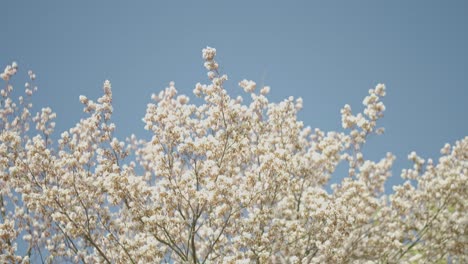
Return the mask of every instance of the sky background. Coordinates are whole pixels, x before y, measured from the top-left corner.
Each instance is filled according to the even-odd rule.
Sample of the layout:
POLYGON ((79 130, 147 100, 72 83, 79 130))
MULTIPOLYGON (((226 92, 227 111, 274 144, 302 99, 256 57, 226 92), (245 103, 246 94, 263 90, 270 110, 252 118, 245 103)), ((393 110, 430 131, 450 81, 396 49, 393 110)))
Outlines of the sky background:
POLYGON ((440 149, 446 142, 452 143, 468 135, 468 1, 269 1, 56 1, 3 1, 1 11, 3 25, 0 29, 0 65, 5 66, 14 60, 19 63, 20 73, 15 79, 16 88, 22 90, 29 69, 36 71, 39 90, 33 102, 39 107, 49 106, 58 114, 56 136, 71 127, 84 116, 78 97, 83 94, 94 100, 102 94, 102 82, 108 78, 112 83, 117 134, 122 139, 134 132, 139 137, 146 137, 141 119, 152 94, 164 89, 170 81, 175 81, 179 93, 191 95, 196 82, 208 83, 200 51, 207 46, 216 47, 222 72, 227 73, 230 79, 225 88, 234 96, 243 93, 236 83, 245 78, 271 86, 270 101, 278 102, 291 95, 304 98, 304 107, 299 117, 308 127, 341 131, 340 109, 347 103, 351 105, 354 113, 363 109, 362 100, 377 83, 385 83, 387 87, 386 114, 380 124, 387 129, 383 136, 370 138, 364 150, 368 159, 379 160, 389 151, 396 155, 397 159, 389 185, 399 182, 399 173, 403 167, 408 167, 407 155, 414 149, 423 157, 438 157, 440 149))

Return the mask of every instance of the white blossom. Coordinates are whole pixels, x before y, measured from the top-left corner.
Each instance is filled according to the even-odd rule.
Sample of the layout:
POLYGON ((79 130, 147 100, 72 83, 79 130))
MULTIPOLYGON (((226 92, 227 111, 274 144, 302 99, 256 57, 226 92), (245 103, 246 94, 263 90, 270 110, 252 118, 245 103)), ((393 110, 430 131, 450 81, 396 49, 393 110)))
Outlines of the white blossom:
POLYGON ((215 49, 206 47, 202 54, 209 79, 209 84, 196 83, 193 93, 202 103, 193 105, 188 96, 179 94, 173 81, 161 92, 152 94, 143 118, 144 126, 151 136, 143 140, 132 134, 125 141, 115 136, 116 126, 113 122, 112 88, 110 81, 103 82, 103 95, 93 101, 82 94, 79 98, 86 114, 76 125, 56 136, 53 109, 44 107, 36 114, 28 100, 35 95, 35 73, 28 71, 30 80, 25 87, 26 97, 12 97, 13 86, 10 82, 19 67, 14 62, 0 74, 6 85, 1 89, 0 128, 0 263, 26 263, 43 258, 45 262, 106 263, 424 263, 436 261, 466 263, 466 234, 468 219, 466 183, 468 179, 468 137, 444 146, 438 160, 424 159, 415 152, 409 153, 408 159, 414 164, 400 173, 405 183, 393 186, 392 192, 384 192, 386 181, 391 176, 395 155, 388 153, 378 161, 369 160, 362 150, 369 136, 383 133, 383 128, 377 126, 386 108, 382 101, 386 93, 384 84, 376 85, 363 100, 364 110, 353 114, 350 104, 341 108, 341 124, 345 131, 341 132, 312 129, 299 120, 296 113, 303 108, 303 99, 290 97, 280 102, 270 102, 267 96, 270 88, 266 85, 256 95, 256 82, 243 79, 239 84, 251 97, 246 104, 242 96, 232 97, 224 87, 229 79, 219 71, 215 49), (326 188, 342 162, 348 171, 347 176, 326 188), (30 255, 25 257, 25 250, 30 249, 30 255))

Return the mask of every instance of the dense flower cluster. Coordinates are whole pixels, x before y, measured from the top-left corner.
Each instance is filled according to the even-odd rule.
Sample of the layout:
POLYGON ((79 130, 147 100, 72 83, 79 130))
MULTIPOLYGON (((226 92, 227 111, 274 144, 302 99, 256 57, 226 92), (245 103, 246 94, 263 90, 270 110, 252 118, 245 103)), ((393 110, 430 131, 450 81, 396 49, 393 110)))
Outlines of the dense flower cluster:
POLYGON ((243 80, 239 84, 251 97, 250 103, 244 105, 242 97, 231 98, 224 87, 228 76, 219 74, 215 48, 202 50, 210 84, 195 84, 194 94, 205 101, 200 105, 189 104, 189 97, 178 94, 173 81, 165 90, 153 95, 144 117, 145 127, 154 136, 146 141, 132 135, 123 142, 113 136, 116 127, 112 122, 112 93, 110 81, 104 83, 104 94, 95 102, 84 96, 79 97, 88 116, 53 141, 55 113, 48 107, 33 116, 30 98, 37 89, 32 87, 36 74, 29 72, 30 82, 26 83, 25 96, 14 100, 10 80, 19 68, 15 62, 0 75, 6 85, 1 91, 0 126, 0 263, 61 263, 69 261, 79 263, 419 263, 443 261, 467 262, 468 195, 466 189, 468 170, 468 137, 442 148, 440 161, 424 160, 414 152, 408 156, 415 166, 402 172, 405 183, 395 187, 389 196, 384 191, 384 183, 390 175, 394 157, 390 152, 378 162, 367 160, 361 150, 369 135, 384 132, 376 126, 386 108, 381 101, 386 92, 384 85, 378 84, 363 101, 364 113, 353 114, 349 104, 342 109, 342 126, 347 132, 327 132, 307 127, 296 117, 304 102, 291 97, 279 103, 268 102, 269 86, 257 88, 255 81, 243 80), (338 164, 348 163, 349 173, 328 192, 325 188, 338 164))

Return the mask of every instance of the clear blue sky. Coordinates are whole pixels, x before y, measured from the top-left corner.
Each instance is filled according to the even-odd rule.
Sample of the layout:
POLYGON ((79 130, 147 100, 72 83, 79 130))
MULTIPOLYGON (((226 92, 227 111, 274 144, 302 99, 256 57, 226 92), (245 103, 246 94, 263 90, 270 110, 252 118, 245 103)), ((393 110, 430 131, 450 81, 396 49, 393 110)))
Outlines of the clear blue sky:
POLYGON ((58 114, 56 135, 72 126, 84 115, 77 97, 82 94, 94 99, 101 94, 103 80, 110 79, 113 85, 115 114, 118 136, 122 138, 131 134, 144 135, 142 119, 151 93, 160 92, 172 79, 181 93, 190 94, 196 82, 207 82, 206 73, 202 65, 201 49, 207 46, 216 47, 222 71, 231 76, 226 88, 233 94, 239 94, 238 81, 245 78, 272 86, 271 100, 277 102, 291 95, 304 98, 304 108, 300 116, 306 125, 327 130, 341 130, 340 109, 347 102, 356 110, 362 110, 361 102, 368 90, 380 82, 387 84, 386 115, 381 124, 386 127, 386 135, 371 138, 364 151, 371 158, 378 161, 388 150, 398 156, 392 182, 396 182, 402 167, 410 164, 405 160, 410 151, 415 150, 424 157, 438 157, 440 148, 447 142, 452 143, 468 134, 468 1, 261 1, 5 1, 1 6, 0 49, 0 64, 4 66, 16 59, 23 71, 16 78, 19 89, 26 79, 27 69, 34 69, 38 76, 39 91, 35 100, 36 106, 51 106, 58 114))

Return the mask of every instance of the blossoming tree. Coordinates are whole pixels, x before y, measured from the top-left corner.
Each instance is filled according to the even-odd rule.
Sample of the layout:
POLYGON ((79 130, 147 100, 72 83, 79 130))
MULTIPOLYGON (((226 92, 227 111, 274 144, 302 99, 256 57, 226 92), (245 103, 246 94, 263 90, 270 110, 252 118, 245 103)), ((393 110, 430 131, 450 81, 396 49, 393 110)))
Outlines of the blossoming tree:
POLYGON ((158 263, 375 263, 464 262, 468 261, 467 212, 468 137, 442 148, 440 161, 424 160, 414 152, 409 155, 415 166, 402 172, 405 183, 394 187, 391 195, 385 195, 384 184, 390 173, 395 156, 390 153, 377 162, 366 159, 361 151, 369 135, 384 132, 376 126, 386 108, 381 100, 385 95, 385 85, 379 84, 364 98, 364 113, 354 114, 348 104, 342 110, 342 126, 347 132, 324 132, 318 129, 312 130, 297 119, 297 113, 302 107, 302 99, 289 98, 279 103, 270 103, 267 98, 270 87, 257 87, 254 81, 244 80, 238 84, 252 97, 246 105, 241 97, 231 98, 224 88, 227 76, 219 74, 215 48, 205 48, 202 53, 211 83, 195 85, 194 95, 205 100, 201 105, 190 104, 188 96, 178 95, 174 83, 157 95, 153 95, 144 118, 145 128, 154 135, 147 141, 131 136, 123 142, 113 136, 116 126, 112 123, 112 94, 110 81, 104 82, 104 95, 95 102, 80 95, 87 116, 57 139, 53 139, 55 113, 48 107, 36 114, 32 113, 31 97, 36 90, 33 83, 36 74, 30 72, 24 96, 14 99, 11 79, 18 69, 17 63, 7 66, 1 77, 5 82, 1 94, 0 121, 0 262, 5 263, 158 263), (340 162, 348 164, 349 174, 329 192, 324 188, 340 162))

